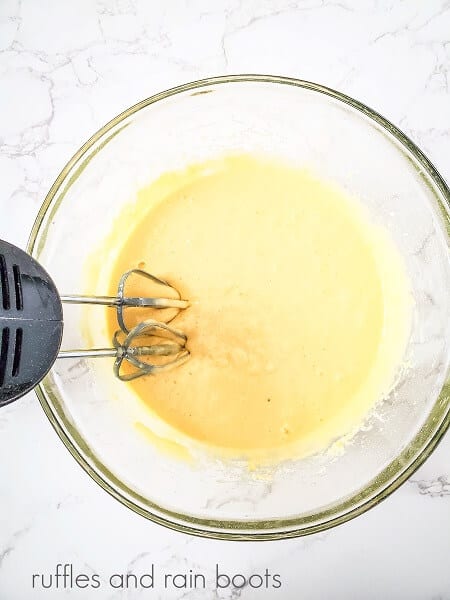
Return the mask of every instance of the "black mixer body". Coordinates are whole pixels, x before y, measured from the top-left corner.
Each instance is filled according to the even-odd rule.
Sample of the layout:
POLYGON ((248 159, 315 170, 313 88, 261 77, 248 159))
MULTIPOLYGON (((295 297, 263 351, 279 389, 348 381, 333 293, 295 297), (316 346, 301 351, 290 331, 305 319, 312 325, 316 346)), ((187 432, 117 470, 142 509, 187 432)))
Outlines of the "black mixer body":
POLYGON ((63 329, 63 316, 61 300, 55 285, 43 267, 24 251, 0 239, 0 407, 15 400, 34 388, 47 374, 57 357, 61 344, 63 329))

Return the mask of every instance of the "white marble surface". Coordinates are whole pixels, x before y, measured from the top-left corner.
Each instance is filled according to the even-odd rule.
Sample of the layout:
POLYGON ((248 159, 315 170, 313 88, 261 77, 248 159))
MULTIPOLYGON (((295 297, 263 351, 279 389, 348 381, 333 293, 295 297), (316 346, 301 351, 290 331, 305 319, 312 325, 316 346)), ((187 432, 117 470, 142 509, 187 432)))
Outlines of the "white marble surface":
MULTIPOLYGON (((316 81, 336 88, 369 104, 402 128, 422 147, 444 176, 450 181, 450 2, 442 0, 184 0, 0 0, 0 237, 23 246, 42 198, 68 158, 97 129, 116 114, 144 97, 182 82, 218 74, 252 72, 288 75, 316 81)), ((33 394, 0 412, 0 600, 22 600, 55 598, 127 600, 137 598, 222 598, 304 600, 450 600, 450 435, 446 438, 425 465, 390 498, 358 519, 320 535, 295 540, 265 543, 234 543, 203 540, 171 532, 142 519, 108 496, 80 469, 57 438, 33 394), (159 570, 183 571, 193 568, 212 575, 217 561, 227 572, 256 573, 268 569, 281 574, 283 588, 266 592, 252 589, 166 592, 158 584, 154 590, 128 591, 112 590, 32 591, 31 574, 52 572, 57 563, 72 563, 78 572, 97 573, 104 577, 115 572, 144 572, 153 561, 159 570)))

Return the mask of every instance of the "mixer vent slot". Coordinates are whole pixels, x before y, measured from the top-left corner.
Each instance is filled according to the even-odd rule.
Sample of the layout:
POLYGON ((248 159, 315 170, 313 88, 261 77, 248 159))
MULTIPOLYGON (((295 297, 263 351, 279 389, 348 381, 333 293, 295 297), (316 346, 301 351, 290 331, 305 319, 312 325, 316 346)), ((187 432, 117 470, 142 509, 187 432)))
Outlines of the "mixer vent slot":
POLYGON ((13 361, 12 372, 12 376, 14 377, 18 376, 20 369, 20 363, 22 351, 23 333, 23 328, 17 328, 15 338, 15 345, 13 361))
POLYGON ((8 359, 8 354, 10 334, 10 330, 8 327, 4 327, 2 331, 1 339, 0 344, 0 387, 3 385, 5 378, 6 371, 8 359))
POLYGON ((23 300, 22 281, 20 269, 19 265, 13 265, 13 270, 14 282, 16 302, 16 308, 18 311, 23 310, 23 300))
POLYGON ((7 267, 6 261, 4 256, 0 254, 0 279, 2 295, 2 302, 4 310, 10 310, 10 293, 8 276, 7 267))

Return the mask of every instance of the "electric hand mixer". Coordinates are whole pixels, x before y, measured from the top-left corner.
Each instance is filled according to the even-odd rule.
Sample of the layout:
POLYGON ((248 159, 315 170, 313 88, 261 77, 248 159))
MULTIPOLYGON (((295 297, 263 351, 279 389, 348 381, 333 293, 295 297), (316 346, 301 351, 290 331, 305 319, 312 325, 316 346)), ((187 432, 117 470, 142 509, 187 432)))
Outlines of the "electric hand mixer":
POLYGON ((158 373, 178 365, 188 359, 187 336, 163 322, 152 319, 146 319, 129 329, 125 323, 124 308, 135 308, 176 309, 176 313, 189 306, 188 301, 182 299, 178 291, 167 282, 137 268, 124 273, 119 281, 117 296, 61 296, 51 278, 40 264, 24 251, 0 239, 0 407, 18 399, 32 389, 45 377, 57 358, 76 358, 111 357, 115 358, 113 369, 115 376, 124 381, 145 375, 158 373), (117 319, 120 329, 114 333, 111 348, 60 350, 63 331, 62 303, 95 304, 114 307, 117 312, 117 319), (175 293, 177 298, 143 297, 127 297, 124 292, 126 283, 130 277, 140 277, 153 282, 175 293), (124 362, 129 365, 128 369, 123 369, 124 362), (158 361, 151 361, 151 357, 158 357, 158 361))

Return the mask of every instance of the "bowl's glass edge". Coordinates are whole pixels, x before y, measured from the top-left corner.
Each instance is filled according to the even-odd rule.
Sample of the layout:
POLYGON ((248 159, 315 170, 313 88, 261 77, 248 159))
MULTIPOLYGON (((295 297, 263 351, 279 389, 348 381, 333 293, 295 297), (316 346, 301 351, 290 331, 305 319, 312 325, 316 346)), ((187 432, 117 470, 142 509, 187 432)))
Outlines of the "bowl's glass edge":
MULTIPOLYGON (((434 450, 450 425, 450 384, 447 379, 426 422, 403 452, 383 470, 375 480, 360 492, 348 498, 334 508, 296 519, 250 522, 205 520, 171 512, 161 507, 152 512, 139 504, 137 495, 128 489, 128 498, 123 492, 123 487, 110 473, 108 482, 103 476, 107 470, 102 464, 92 464, 87 455, 80 449, 75 430, 73 436, 68 434, 68 425, 57 413, 57 402, 45 380, 37 386, 36 392, 45 413, 61 440, 84 470, 107 492, 135 512, 153 521, 178 531, 209 538, 244 541, 289 538, 316 533, 345 522, 361 514, 385 498, 409 478, 434 450)), ((414 143, 394 125, 374 110, 346 95, 327 87, 312 82, 285 77, 263 75, 243 74, 208 78, 178 86, 152 96, 132 106, 107 123, 82 146, 67 163, 51 187, 39 211, 31 231, 27 246, 28 253, 37 258, 45 240, 40 237, 41 227, 50 215, 54 215, 64 194, 57 195, 68 174, 77 166, 68 183, 79 175, 92 157, 97 152, 120 130, 119 125, 126 119, 146 106, 176 94, 217 84, 237 82, 258 82, 290 85, 309 89, 330 96, 351 106, 374 121, 397 140, 418 161, 441 193, 444 203, 435 195, 444 216, 448 236, 450 232, 449 223, 450 191, 444 180, 430 161, 414 143), (108 133, 116 127, 112 135, 108 133)))

